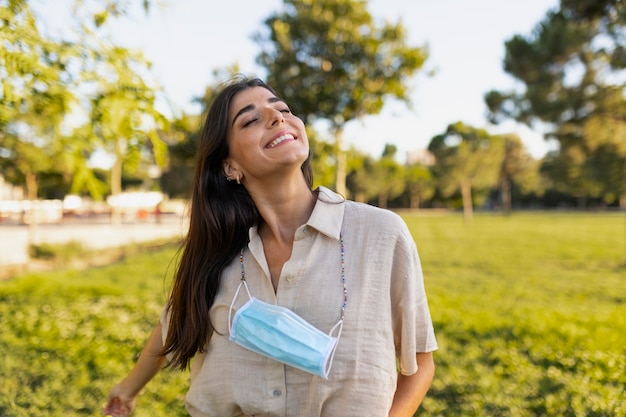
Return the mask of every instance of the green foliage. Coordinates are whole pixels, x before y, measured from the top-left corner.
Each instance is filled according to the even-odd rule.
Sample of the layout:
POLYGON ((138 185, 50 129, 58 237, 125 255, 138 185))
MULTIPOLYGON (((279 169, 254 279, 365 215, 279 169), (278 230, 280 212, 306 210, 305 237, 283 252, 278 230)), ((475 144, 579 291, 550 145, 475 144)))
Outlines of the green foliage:
POLYGON ((278 94, 288 100, 294 111, 310 123, 321 119, 329 122, 335 138, 337 163, 336 188, 339 193, 345 194, 346 170, 341 138, 344 124, 364 116, 380 113, 387 98, 395 98, 409 103, 409 80, 423 65, 427 57, 426 48, 412 47, 406 44, 407 32, 401 22, 394 24, 388 22, 377 25, 367 9, 367 1, 343 0, 285 0, 283 10, 268 17, 265 21, 268 31, 267 35, 258 34, 254 37, 262 49, 256 60, 268 71, 267 82, 277 90, 278 94))
POLYGON ((540 187, 539 163, 530 156, 526 151, 520 137, 514 133, 507 135, 503 135, 504 145, 504 154, 499 176, 500 188, 500 199, 504 213, 510 213, 512 206, 511 189, 512 185, 516 185, 526 194, 533 192, 540 194, 544 191, 540 187))
POLYGON ((56 140, 61 130, 61 125, 72 104, 76 101, 76 96, 71 89, 72 77, 68 69, 73 63, 76 49, 70 44, 49 39, 42 34, 37 26, 35 17, 26 1, 7 2, 3 0, 0 4, 0 37, 2 44, 0 51, 0 148, 0 167, 10 181, 25 184, 28 198, 34 200, 37 196, 39 176, 45 173, 62 171, 62 164, 52 162, 63 154, 62 144, 56 140))
POLYGON ((626 130, 626 98, 623 93, 626 82, 623 76, 625 49, 626 6, 623 1, 609 0, 584 1, 578 0, 560 1, 560 7, 549 11, 529 36, 516 35, 505 43, 506 53, 503 64, 504 70, 521 82, 524 89, 510 92, 490 91, 484 96, 493 122, 513 118, 531 126, 539 122, 546 130, 546 136, 557 140, 561 148, 550 157, 550 165, 560 165, 562 169, 548 171, 555 188, 566 191, 576 196, 587 196, 614 201, 625 195, 624 175, 616 177, 611 170, 604 170, 603 160, 615 159, 623 174, 626 164, 626 142, 624 138, 626 130))
POLYGON ((425 166, 417 164, 406 167, 406 180, 410 201, 409 205, 411 209, 420 209, 420 201, 429 199, 435 194, 435 185, 431 170, 425 166))
MULTIPOLYGON (((143 81, 150 65, 140 55, 123 48, 109 45, 97 30, 109 16, 123 16, 134 0, 109 0, 105 2, 86 0, 76 0, 72 21, 62 37, 46 33, 45 17, 33 12, 37 5, 26 0, 16 1, 0 1, 0 80, 0 167, 6 180, 17 185, 25 185, 29 200, 41 197, 38 188, 42 177, 55 178, 66 189, 64 182, 71 182, 72 193, 82 193, 86 189, 96 201, 102 199, 107 186, 100 181, 86 162, 99 145, 120 159, 111 189, 117 192, 121 181, 121 159, 124 158, 130 171, 137 170, 143 151, 150 150, 151 161, 163 167, 167 161, 167 146, 156 133, 156 128, 163 128, 165 120, 154 108, 154 88, 143 81), (82 110, 90 114, 90 122, 72 132, 68 132, 68 120, 82 110), (92 109, 81 108, 87 103, 91 103, 92 109), (109 144, 116 140, 115 147, 109 144)), ((152 1, 144 0, 143 4, 146 12, 152 1)))
POLYGON ((347 153, 348 161, 348 174, 346 180, 347 188, 352 196, 352 199, 362 202, 368 202, 375 197, 378 197, 377 203, 379 207, 386 208, 389 200, 397 197, 405 190, 406 186, 405 178, 406 170, 404 166, 399 164, 395 159, 395 155, 397 151, 395 145, 387 144, 381 158, 377 160, 368 155, 364 154, 353 148, 347 153))
POLYGON ((497 184, 505 154, 504 142, 503 138, 490 135, 483 129, 479 129, 457 122, 457 123, 449 125, 445 133, 433 137, 428 147, 436 159, 436 163, 433 168, 441 194, 448 197, 460 191, 462 200, 466 220, 471 219, 473 211, 473 200, 476 199, 478 204, 483 203, 476 197, 480 196, 479 191, 492 188, 497 184))
POLYGON ((167 123, 165 117, 157 111, 155 106, 156 96, 155 90, 140 74, 148 70, 149 64, 140 53, 123 48, 100 43, 97 47, 93 66, 85 75, 96 92, 91 98, 91 111, 88 126, 89 137, 100 147, 108 151, 115 159, 111 174, 111 190, 114 195, 122 192, 122 166, 127 173, 136 173, 143 164, 155 163, 159 166, 165 166, 167 162, 167 145, 155 131, 166 127, 167 123), (150 157, 146 159, 144 154, 146 149, 151 149, 150 157))
POLYGON ((28 252, 31 259, 56 260, 66 261, 83 256, 87 255, 88 251, 80 241, 67 242, 69 243, 59 244, 44 243, 40 244, 30 244, 28 252))
POLYGON ((348 174, 346 179, 347 187, 351 194, 353 199, 360 202, 367 202, 379 193, 379 174, 375 160, 370 156, 362 153, 355 149, 350 149, 348 153, 348 174))
POLYGON ((325 119, 338 126, 363 115, 379 113, 383 106, 385 96, 392 96, 408 102, 408 80, 423 64, 427 56, 425 48, 406 46, 406 29, 400 22, 396 24, 387 23, 377 26, 367 9, 367 1, 341 0, 312 1, 308 0, 285 0, 283 11, 267 18, 265 22, 270 32, 267 37, 256 36, 257 41, 264 48, 258 58, 259 63, 268 69, 268 82, 293 104, 296 111, 305 115, 307 119, 318 118, 325 119))
POLYGON ((313 172, 314 187, 321 185, 330 188, 334 186, 335 175, 336 157, 332 143, 325 140, 308 124, 306 129, 309 142, 311 158, 311 164, 313 172))
MULTIPOLYGON (((423 265, 428 296, 440 349, 434 354, 437 367, 434 383, 417 416, 626 416, 625 392, 626 380, 626 337, 625 224, 622 214, 530 214, 506 216, 478 215, 469 226, 457 215, 407 214, 403 215, 416 241, 423 265)), ((150 333, 165 302, 174 265, 175 249, 167 248, 157 252, 140 254, 115 265, 83 271, 66 270, 28 275, 0 283, 0 349, 3 358, 0 373, 0 416, 48 417, 99 414, 109 389, 128 372, 150 333)), ((165 369, 143 390, 135 417, 186 416, 183 401, 188 385, 188 374, 165 369)))

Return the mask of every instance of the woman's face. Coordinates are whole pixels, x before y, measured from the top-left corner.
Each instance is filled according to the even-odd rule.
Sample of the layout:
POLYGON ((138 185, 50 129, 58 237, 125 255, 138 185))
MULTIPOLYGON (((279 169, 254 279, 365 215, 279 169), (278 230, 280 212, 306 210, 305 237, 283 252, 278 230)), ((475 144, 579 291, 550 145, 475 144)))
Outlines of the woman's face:
POLYGON ((268 179, 273 175, 288 175, 293 172, 301 176, 300 168, 308 156, 309 150, 308 140, 302 120, 292 114, 287 104, 263 87, 252 87, 239 92, 232 100, 228 112, 229 116, 228 125, 229 157, 224 161, 224 171, 229 178, 234 179, 239 175, 246 183, 256 180, 268 179))

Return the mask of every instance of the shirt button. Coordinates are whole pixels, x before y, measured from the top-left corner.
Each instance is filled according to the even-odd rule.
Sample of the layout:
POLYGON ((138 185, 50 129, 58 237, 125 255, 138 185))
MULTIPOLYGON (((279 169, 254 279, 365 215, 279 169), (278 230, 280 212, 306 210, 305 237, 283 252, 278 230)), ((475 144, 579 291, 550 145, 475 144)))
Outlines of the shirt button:
POLYGON ((293 282, 295 280, 295 276, 293 275, 287 275, 286 280, 289 282, 293 282))
POLYGON ((276 390, 273 391, 273 396, 276 397, 280 397, 282 394, 281 390, 276 389, 276 390))
POLYGON ((309 233, 309 229, 308 226, 305 226, 303 230, 303 231, 305 234, 309 233))

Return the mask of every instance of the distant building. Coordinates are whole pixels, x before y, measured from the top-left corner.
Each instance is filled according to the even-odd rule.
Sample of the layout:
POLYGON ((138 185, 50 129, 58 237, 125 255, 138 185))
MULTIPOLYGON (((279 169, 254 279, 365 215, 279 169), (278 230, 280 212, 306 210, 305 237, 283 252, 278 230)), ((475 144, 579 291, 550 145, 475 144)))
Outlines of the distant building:
POLYGON ((429 167, 434 165, 436 161, 434 156, 431 152, 426 149, 419 149, 407 152, 407 158, 406 156, 407 165, 420 165, 429 167))
POLYGON ((6 182, 3 176, 0 174, 0 200, 20 200, 24 199, 24 191, 22 187, 18 187, 6 182))

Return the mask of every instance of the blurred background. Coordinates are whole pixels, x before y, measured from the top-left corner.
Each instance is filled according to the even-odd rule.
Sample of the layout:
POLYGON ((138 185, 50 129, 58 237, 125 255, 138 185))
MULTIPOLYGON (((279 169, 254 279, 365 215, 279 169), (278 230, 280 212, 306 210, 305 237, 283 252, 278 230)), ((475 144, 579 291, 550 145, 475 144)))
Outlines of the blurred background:
MULTIPOLYGON (((353 199, 392 208, 464 208, 469 216, 472 208, 503 210, 538 208, 615 208, 625 206, 624 71, 625 59, 621 2, 531 0, 518 5, 489 0, 473 2, 335 1, 231 1, 217 9, 203 1, 6 1, 2 1, 2 48, 0 58, 0 220, 4 222, 60 222, 65 214, 109 214, 114 222, 133 211, 154 211, 159 203, 188 197, 195 141, 201 115, 219 84, 236 72, 261 77, 275 87, 308 124, 314 154, 316 183, 328 186, 353 199), (161 192, 140 198, 137 192, 161 192)), ((180 212, 180 202, 164 207, 180 212)))
POLYGON ((202 116, 219 85, 235 73, 258 76, 276 88, 308 126, 316 185, 325 185, 354 200, 396 209, 462 210, 468 222, 475 210, 577 209, 612 210, 626 207, 626 160, 624 74, 626 63, 623 4, 618 1, 535 0, 516 4, 494 0, 433 2, 392 0, 350 1, 232 1, 217 7, 205 1, 96 0, 2 0, 1 6, 0 93, 0 225, 29 225, 27 240, 35 244, 42 238, 37 226, 75 220, 107 220, 113 225, 173 214, 183 217, 192 174, 195 143, 202 116))
MULTIPOLYGON (((440 350, 436 353, 437 375, 419 416, 626 416, 626 289, 623 271, 626 265, 626 6, 622 0, 531 0, 520 2, 493 0, 233 0, 218 3, 202 0, 0 0, 0 353, 0 416, 47 416, 99 415, 108 389, 130 368, 166 299, 166 290, 185 231, 196 144, 202 117, 222 83, 236 73, 260 77, 272 85, 306 123, 313 157, 314 181, 353 199, 398 211, 406 221, 420 250, 440 350)), ((182 415, 187 374, 169 372, 147 387, 136 416, 182 415)))

